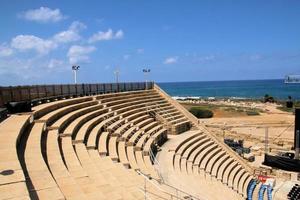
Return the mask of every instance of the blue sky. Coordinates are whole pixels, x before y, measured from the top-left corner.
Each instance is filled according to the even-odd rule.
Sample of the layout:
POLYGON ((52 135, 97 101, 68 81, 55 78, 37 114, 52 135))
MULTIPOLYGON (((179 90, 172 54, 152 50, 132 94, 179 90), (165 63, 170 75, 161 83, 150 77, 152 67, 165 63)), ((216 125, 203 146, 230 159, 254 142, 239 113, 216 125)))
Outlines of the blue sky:
POLYGON ((0 5, 0 85, 63 83, 71 83, 73 79, 71 68, 71 64, 77 64, 81 66, 78 75, 79 82, 114 82, 114 70, 120 70, 120 81, 139 81, 144 79, 142 68, 151 68, 149 79, 160 82, 177 81, 235 80, 256 79, 268 79, 281 78, 287 74, 300 74, 300 0, 265 1, 195 0, 178 1, 170 0, 151 1, 133 0, 88 1, 24 1, 10 0, 9 4, 2 1, 0 5))

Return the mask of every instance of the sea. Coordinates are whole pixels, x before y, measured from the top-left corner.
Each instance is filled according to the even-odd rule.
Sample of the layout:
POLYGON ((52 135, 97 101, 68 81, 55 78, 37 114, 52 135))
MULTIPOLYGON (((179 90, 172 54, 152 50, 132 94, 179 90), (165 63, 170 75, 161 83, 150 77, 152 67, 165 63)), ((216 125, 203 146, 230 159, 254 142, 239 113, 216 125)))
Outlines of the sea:
POLYGON ((225 98, 238 99, 261 99, 267 94, 274 97, 277 100, 287 100, 289 95, 294 100, 300 101, 300 84, 294 83, 286 84, 283 79, 273 79, 271 80, 245 80, 223 81, 206 81, 184 82, 166 82, 156 83, 171 96, 176 99, 181 98, 212 98, 221 99, 225 98))

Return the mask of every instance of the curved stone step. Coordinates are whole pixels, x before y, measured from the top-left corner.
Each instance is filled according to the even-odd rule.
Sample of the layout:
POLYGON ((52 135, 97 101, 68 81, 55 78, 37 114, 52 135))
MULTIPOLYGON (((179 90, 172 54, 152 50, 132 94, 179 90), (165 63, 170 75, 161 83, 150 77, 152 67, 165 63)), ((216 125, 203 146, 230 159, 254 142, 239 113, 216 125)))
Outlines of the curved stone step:
POLYGON ((234 159, 230 157, 229 158, 224 161, 226 162, 221 163, 219 167, 218 166, 217 175, 217 180, 221 180, 221 181, 223 180, 223 176, 225 171, 228 166, 234 162, 234 159))
POLYGON ((130 166, 132 169, 137 170, 139 169, 139 167, 137 163, 134 150, 134 146, 127 146, 127 155, 130 166))
POLYGON ((211 158, 208 162, 206 168, 205 166, 205 171, 210 174, 212 174, 212 169, 213 171, 214 164, 217 164, 215 163, 221 159, 221 157, 222 157, 226 155, 226 152, 222 150, 222 151, 219 152, 211 158))
POLYGON ((175 170, 181 170, 181 159, 185 151, 192 145, 198 141, 201 135, 200 133, 197 133, 192 136, 186 139, 181 143, 179 144, 175 150, 175 152, 173 156, 173 166, 175 170))
POLYGON ((211 176, 212 174, 212 176, 217 178, 218 177, 218 173, 220 168, 226 160, 227 160, 231 157, 227 154, 226 154, 223 156, 213 164, 212 169, 211 176))
POLYGON ((241 171, 243 169, 241 165, 239 165, 231 171, 228 177, 228 181, 227 182, 228 186, 234 189, 233 187, 234 183, 234 180, 237 175, 238 175, 239 171, 241 171))
POLYGON ((247 174, 246 170, 242 168, 243 169, 239 170, 235 177, 234 177, 232 185, 233 185, 233 189, 238 192, 238 193, 243 194, 243 191, 241 190, 239 190, 238 186, 240 185, 244 185, 242 184, 244 183, 240 182, 242 177, 247 174))
POLYGON ((151 129, 146 132, 146 134, 141 137, 136 144, 135 147, 136 150, 142 150, 145 144, 150 137, 155 133, 163 128, 164 127, 160 124, 158 124, 151 129))
POLYGON ((199 170, 203 170, 205 173, 207 170, 207 166, 210 160, 216 156, 219 152, 222 152, 222 149, 218 147, 216 147, 216 148, 209 152, 208 153, 203 159, 202 162, 200 162, 199 170))
POLYGON ((81 97, 79 98, 74 98, 62 100, 52 102, 43 104, 33 107, 33 115, 35 120, 40 118, 55 110, 57 110, 63 107, 69 106, 71 105, 78 104, 84 102, 91 101, 94 99, 91 97, 81 97))
POLYGON ((65 199, 54 179, 51 174, 45 161, 42 154, 41 143, 43 133, 46 128, 46 123, 34 123, 27 140, 26 146, 24 154, 24 159, 26 167, 28 173, 28 177, 25 178, 30 181, 29 189, 30 193, 34 196, 35 195, 39 198, 45 197, 49 196, 54 195, 60 199, 65 199))
MULTIPOLYGON (((85 139, 87 148, 97 148, 98 140, 99 136, 101 140, 101 137, 102 133, 103 135, 103 131, 107 132, 105 128, 106 128, 107 124, 116 120, 118 120, 122 117, 120 115, 116 115, 109 117, 109 118, 102 121, 98 124, 92 128, 90 130, 89 134, 85 135, 85 139)), ((102 147, 100 146, 98 146, 99 149, 102 149, 102 147)), ((100 141, 99 144, 101 144, 100 141)))
MULTIPOLYGON (((12 170, 15 172, 5 176, 3 175, 0 176, 0 190, 1 198, 6 199, 30 199, 28 190, 27 189, 25 176, 21 165, 23 161, 21 159, 19 160, 17 149, 21 147, 20 143, 24 143, 19 140, 23 134, 25 130, 30 124, 31 115, 12 115, 0 123, 0 171, 4 173, 7 170, 12 170)), ((20 150, 24 152, 24 148, 20 150)))
POLYGON ((202 146, 201 147, 201 151, 199 151, 199 153, 196 157, 193 163, 193 167, 199 168, 199 164, 200 165, 202 161, 209 152, 213 150, 213 149, 218 147, 218 145, 212 141, 210 141, 206 143, 202 146))
POLYGON ((247 197, 247 190, 249 185, 251 181, 252 179, 253 181, 253 177, 252 176, 248 176, 248 179, 247 177, 243 184, 243 191, 244 197, 247 197))
POLYGON ((239 164, 235 161, 234 162, 228 165, 225 169, 223 174, 222 181, 223 183, 228 184, 229 179, 229 175, 233 173, 231 172, 235 172, 237 168, 238 169, 239 168, 239 164))
POLYGON ((60 153, 59 144, 59 135, 57 130, 52 130, 48 132, 47 137, 47 155, 49 168, 56 182, 66 199, 70 199, 77 198, 86 199, 87 197, 84 192, 79 186, 76 181, 70 174, 64 163, 60 153))
POLYGON ((99 105, 97 101, 93 101, 92 105, 90 105, 86 107, 79 109, 73 111, 63 116, 53 123, 50 128, 53 129, 58 129, 58 132, 61 133, 62 133, 65 128, 74 120, 79 117, 87 113, 89 113, 96 110, 103 108, 103 105, 99 105))
POLYGON ((92 119, 98 117, 98 116, 108 112, 110 110, 107 107, 106 108, 102 108, 85 114, 79 117, 74 120, 66 127, 62 133, 64 135, 72 135, 75 139, 75 136, 79 130, 82 125, 92 119))
POLYGON ((47 126, 51 125, 53 123, 58 119, 67 114, 78 109, 80 109, 86 107, 91 106, 95 104, 95 101, 91 101, 93 100, 89 101, 88 101, 80 103, 74 105, 74 104, 62 107, 51 112, 43 116, 36 121, 41 122, 45 122, 47 126))

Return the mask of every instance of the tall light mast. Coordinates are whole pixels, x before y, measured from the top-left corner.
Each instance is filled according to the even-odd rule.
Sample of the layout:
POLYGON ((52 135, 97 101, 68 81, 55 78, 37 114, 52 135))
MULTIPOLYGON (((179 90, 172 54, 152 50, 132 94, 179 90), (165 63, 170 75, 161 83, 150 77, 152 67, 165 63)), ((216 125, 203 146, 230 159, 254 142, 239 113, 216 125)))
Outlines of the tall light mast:
POLYGON ((147 76, 150 72, 150 69, 143 69, 144 77, 145 77, 146 89, 145 87, 146 91, 148 88, 148 83, 147 76))
POLYGON ((117 68, 114 72, 116 84, 117 83, 118 85, 119 81, 119 76, 120 72, 117 68))
POLYGON ((72 66, 72 70, 74 73, 74 83, 77 84, 77 71, 79 70, 80 66, 78 65, 74 65, 72 66))

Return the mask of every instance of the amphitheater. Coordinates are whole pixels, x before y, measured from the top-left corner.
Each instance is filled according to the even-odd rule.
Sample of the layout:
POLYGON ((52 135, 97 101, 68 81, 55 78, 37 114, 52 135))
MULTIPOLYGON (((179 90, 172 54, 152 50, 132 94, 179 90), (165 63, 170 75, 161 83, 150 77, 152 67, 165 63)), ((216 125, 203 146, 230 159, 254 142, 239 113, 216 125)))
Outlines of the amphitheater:
POLYGON ((0 123, 0 199, 117 199, 162 199, 167 200, 178 199, 267 199, 271 192, 263 186, 254 174, 254 170, 245 161, 198 123, 198 120, 154 83, 118 83, 120 84, 79 85, 73 90, 65 85, 49 86, 42 91, 33 87, 22 87, 16 92, 2 89, 2 96, 14 99, 25 94, 32 104, 32 111, 12 114, 0 123))

